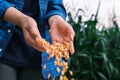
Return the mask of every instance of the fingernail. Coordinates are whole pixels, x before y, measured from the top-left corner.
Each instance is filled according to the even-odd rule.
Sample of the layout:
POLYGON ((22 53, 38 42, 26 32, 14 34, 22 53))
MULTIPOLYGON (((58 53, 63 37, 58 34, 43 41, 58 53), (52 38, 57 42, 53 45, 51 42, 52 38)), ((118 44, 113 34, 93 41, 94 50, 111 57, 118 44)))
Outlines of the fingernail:
POLYGON ((74 49, 70 49, 70 53, 73 54, 74 54, 75 50, 74 52, 74 49))
POLYGON ((70 39, 72 42, 73 40, 72 35, 70 39))

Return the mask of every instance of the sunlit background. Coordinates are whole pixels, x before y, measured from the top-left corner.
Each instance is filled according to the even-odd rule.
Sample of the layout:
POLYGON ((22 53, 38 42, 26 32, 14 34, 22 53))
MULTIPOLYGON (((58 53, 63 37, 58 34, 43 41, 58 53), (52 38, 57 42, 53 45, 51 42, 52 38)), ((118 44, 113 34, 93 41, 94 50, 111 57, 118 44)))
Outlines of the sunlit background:
POLYGON ((98 14, 97 20, 98 18, 98 23, 97 27, 99 27, 99 28, 103 26, 105 26, 107 28, 113 25, 113 21, 116 21, 120 28, 120 4, 119 6, 120 0, 63 0, 64 2, 65 7, 67 10, 67 12, 70 12, 74 20, 77 21, 77 16, 81 15, 82 17, 82 21, 85 21, 90 19, 91 17, 91 15, 96 15, 96 13, 98 8, 99 2, 100 4, 98 14), (78 13, 79 8, 80 10, 78 13))

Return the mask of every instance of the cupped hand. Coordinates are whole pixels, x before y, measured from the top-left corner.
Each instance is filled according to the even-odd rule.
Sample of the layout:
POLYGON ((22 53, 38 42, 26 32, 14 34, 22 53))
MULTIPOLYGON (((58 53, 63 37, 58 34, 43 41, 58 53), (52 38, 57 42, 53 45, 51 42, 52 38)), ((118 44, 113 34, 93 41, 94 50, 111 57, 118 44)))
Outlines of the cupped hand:
POLYGON ((21 27, 23 31, 24 36, 26 43, 33 47, 34 48, 39 51, 44 51, 45 52, 47 48, 47 47, 39 43, 42 43, 40 42, 42 38, 38 29, 37 24, 33 18, 29 17, 28 17, 23 20, 23 25, 22 23, 21 27))
POLYGON ((74 52, 74 47, 73 42, 75 34, 73 29, 70 24, 69 24, 61 17, 57 15, 50 17, 49 20, 50 29, 50 33, 52 40, 53 44, 56 44, 57 42, 60 43, 69 42, 70 46, 70 50, 69 51, 72 55, 74 52))

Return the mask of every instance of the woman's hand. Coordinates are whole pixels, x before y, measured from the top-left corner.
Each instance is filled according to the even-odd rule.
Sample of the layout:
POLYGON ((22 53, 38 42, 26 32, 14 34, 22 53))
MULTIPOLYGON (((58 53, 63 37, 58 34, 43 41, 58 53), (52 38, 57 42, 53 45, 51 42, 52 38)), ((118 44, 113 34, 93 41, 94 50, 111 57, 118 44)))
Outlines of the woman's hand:
POLYGON ((46 51, 46 47, 42 45, 41 45, 39 41, 41 40, 39 39, 42 39, 40 34, 38 30, 37 24, 34 19, 24 14, 15 8, 13 7, 9 7, 5 13, 3 17, 3 20, 13 23, 17 25, 22 28, 24 36, 24 38, 26 42, 27 43, 34 48, 40 51, 46 51))
POLYGON ((58 43, 69 42, 70 46, 70 49, 69 51, 72 55, 74 52, 74 47, 73 42, 75 34, 73 30, 73 29, 70 24, 69 24, 61 17, 57 15, 50 17, 49 20, 50 29, 50 33, 52 40, 52 41, 54 45, 58 42, 58 43))
POLYGON ((38 29, 37 24, 33 18, 29 17, 26 18, 25 17, 22 23, 21 27, 23 31, 24 37, 27 44, 28 44, 34 48, 39 51, 44 51, 45 52, 47 48, 47 47, 39 43, 42 43, 40 42, 42 38, 40 34, 38 29))

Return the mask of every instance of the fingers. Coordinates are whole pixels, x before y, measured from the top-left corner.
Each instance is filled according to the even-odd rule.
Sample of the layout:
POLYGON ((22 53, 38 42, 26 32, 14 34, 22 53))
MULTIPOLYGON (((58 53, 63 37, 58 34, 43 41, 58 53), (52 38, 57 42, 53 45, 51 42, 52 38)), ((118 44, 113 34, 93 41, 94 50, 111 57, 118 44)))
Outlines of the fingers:
POLYGON ((37 27, 37 25, 34 26, 29 28, 28 29, 29 33, 31 37, 35 40, 37 37, 38 39, 41 38, 39 31, 37 27))
POLYGON ((67 61, 69 58, 69 51, 64 51, 64 57, 67 61))
POLYGON ((67 29, 68 27, 67 32, 68 36, 70 41, 74 41, 75 33, 71 25, 68 24, 67 27, 68 25, 67 29))
POLYGON ((73 41, 70 41, 70 52, 72 55, 75 51, 74 50, 74 46, 73 41))
POLYGON ((35 44, 35 40, 33 40, 28 31, 24 30, 24 36, 26 37, 24 37, 27 44, 30 45, 36 49, 39 49, 35 46, 34 42, 35 44))
POLYGON ((69 40, 70 48, 69 50, 70 52, 72 55, 75 51, 74 52, 74 47, 73 40, 74 42, 75 33, 71 25, 70 24, 66 25, 68 26, 67 29, 68 27, 67 31, 69 38, 70 42, 69 40))
POLYGON ((36 38, 36 45, 38 49, 36 50, 46 52, 47 51, 47 47, 45 45, 41 44, 41 39, 43 38, 39 39, 41 38, 36 38))
POLYGON ((26 43, 29 43, 27 44, 38 50, 39 51, 46 51, 46 47, 39 43, 41 42, 39 42, 42 38, 40 35, 37 25, 36 21, 32 18, 30 17, 28 17, 24 19, 24 23, 23 21, 21 26, 23 27, 21 27, 23 31, 24 36, 26 43))
POLYGON ((73 54, 74 52, 74 48, 73 41, 70 41, 69 43, 70 47, 69 45, 69 51, 64 51, 64 57, 67 61, 69 58, 69 54, 73 54))
POLYGON ((23 31, 25 40, 27 44, 31 46, 37 50, 40 51, 46 51, 46 47, 40 44, 40 42, 38 40, 42 39, 41 38, 40 34, 38 33, 40 32, 36 32, 39 30, 31 29, 33 30, 24 29, 23 31))

